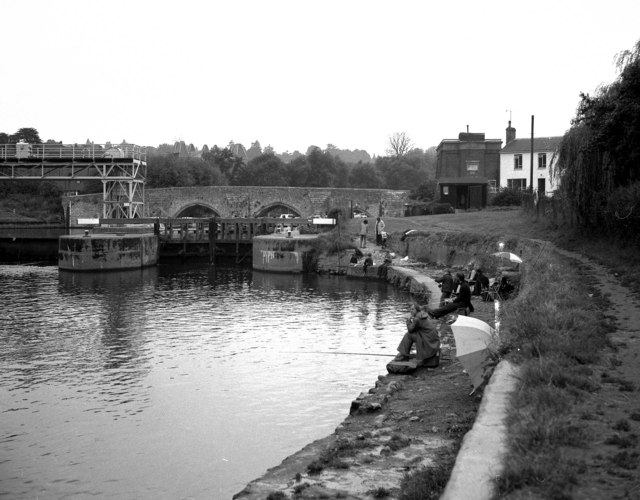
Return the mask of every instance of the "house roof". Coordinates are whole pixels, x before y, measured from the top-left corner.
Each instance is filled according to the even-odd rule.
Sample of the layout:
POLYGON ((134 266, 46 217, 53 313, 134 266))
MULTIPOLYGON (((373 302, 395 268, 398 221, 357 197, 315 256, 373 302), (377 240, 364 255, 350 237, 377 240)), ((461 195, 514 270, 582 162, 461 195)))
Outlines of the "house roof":
MULTIPOLYGON (((534 144, 533 148, 534 152, 553 152, 557 150, 563 138, 562 136, 555 136, 553 137, 534 137, 534 144)), ((507 145, 500 150, 500 153, 524 153, 531 152, 531 138, 523 138, 521 139, 515 139, 507 144, 507 145)))

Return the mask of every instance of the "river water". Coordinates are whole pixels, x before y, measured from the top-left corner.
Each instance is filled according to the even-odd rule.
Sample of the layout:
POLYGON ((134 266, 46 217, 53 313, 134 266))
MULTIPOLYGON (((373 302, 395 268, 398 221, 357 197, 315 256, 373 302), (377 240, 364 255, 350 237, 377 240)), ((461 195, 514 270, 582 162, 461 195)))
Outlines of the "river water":
POLYGON ((351 401, 372 386, 390 358, 375 354, 394 355, 409 307, 408 295, 375 281, 352 280, 336 276, 263 274, 244 268, 172 265, 142 270, 108 273, 68 273, 54 267, 0 266, 0 497, 15 499, 79 499, 88 497, 122 499, 229 499, 249 482, 310 442, 330 434, 347 415, 351 401))

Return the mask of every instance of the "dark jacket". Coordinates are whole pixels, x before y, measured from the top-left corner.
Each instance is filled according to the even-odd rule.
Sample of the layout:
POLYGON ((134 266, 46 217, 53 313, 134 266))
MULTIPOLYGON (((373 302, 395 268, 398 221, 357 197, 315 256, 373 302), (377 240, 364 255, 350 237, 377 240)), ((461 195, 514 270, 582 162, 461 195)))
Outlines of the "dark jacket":
POLYGON ((474 278, 475 281, 473 293, 475 295, 480 295, 483 290, 489 288, 489 279, 480 271, 478 271, 474 278))
POLYGON ((373 260, 371 257, 367 256, 364 261, 363 266, 363 271, 366 275, 367 271, 367 268, 371 266, 373 266, 373 260))
POLYGON ((458 304, 462 307, 469 307, 473 312, 473 308, 471 305, 471 292, 468 283, 464 281, 460 283, 460 287, 456 297, 453 302, 454 304, 458 304))
POLYGON ((417 357, 419 361, 430 358, 435 355, 440 347, 440 342, 438 332, 433 321, 430 319, 429 314, 425 311, 421 311, 410 319, 407 320, 407 327, 408 333, 413 337, 410 339, 416 343, 417 357))
POLYGON ((441 289, 442 293, 449 293, 453 291, 453 279, 451 274, 449 273, 445 273, 442 277, 434 279, 437 283, 441 283, 441 289))

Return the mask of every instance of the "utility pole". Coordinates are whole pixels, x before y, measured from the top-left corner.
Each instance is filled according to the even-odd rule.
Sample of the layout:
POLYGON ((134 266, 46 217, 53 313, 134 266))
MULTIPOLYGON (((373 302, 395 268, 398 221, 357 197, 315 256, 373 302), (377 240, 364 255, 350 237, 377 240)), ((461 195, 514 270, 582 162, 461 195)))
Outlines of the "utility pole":
POLYGON ((532 194, 533 192, 533 176, 534 162, 533 158, 534 152, 534 115, 532 115, 531 118, 531 144, 530 149, 531 147, 530 170, 530 185, 529 190, 532 194))

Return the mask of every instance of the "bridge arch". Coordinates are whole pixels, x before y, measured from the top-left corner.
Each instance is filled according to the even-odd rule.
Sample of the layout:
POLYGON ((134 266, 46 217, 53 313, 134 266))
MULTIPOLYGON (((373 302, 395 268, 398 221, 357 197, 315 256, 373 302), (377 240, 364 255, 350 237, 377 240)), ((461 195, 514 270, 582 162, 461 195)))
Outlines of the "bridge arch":
MULTIPOLYGON (((381 213, 384 217, 396 217, 404 215, 409 192, 382 189, 328 188, 244 186, 199 186, 193 187, 151 188, 144 191, 144 216, 166 218, 189 214, 196 210, 207 210, 198 214, 222 217, 264 216, 272 214, 292 213, 306 218, 316 214, 327 213, 330 209, 337 208, 348 214, 355 207, 371 214, 381 213)), ((98 217, 103 205, 103 193, 87 195, 67 196, 63 198, 64 207, 68 210, 70 220, 98 217)))
POLYGON ((294 207, 286 203, 280 202, 274 202, 262 207, 256 212, 255 217, 278 217, 282 214, 288 213, 296 216, 297 217, 301 217, 301 211, 294 207))
POLYGON ((195 203, 188 204, 182 207, 176 212, 175 216, 176 218, 185 217, 203 218, 212 217, 219 217, 222 215, 209 205, 204 203, 197 202, 195 203))

